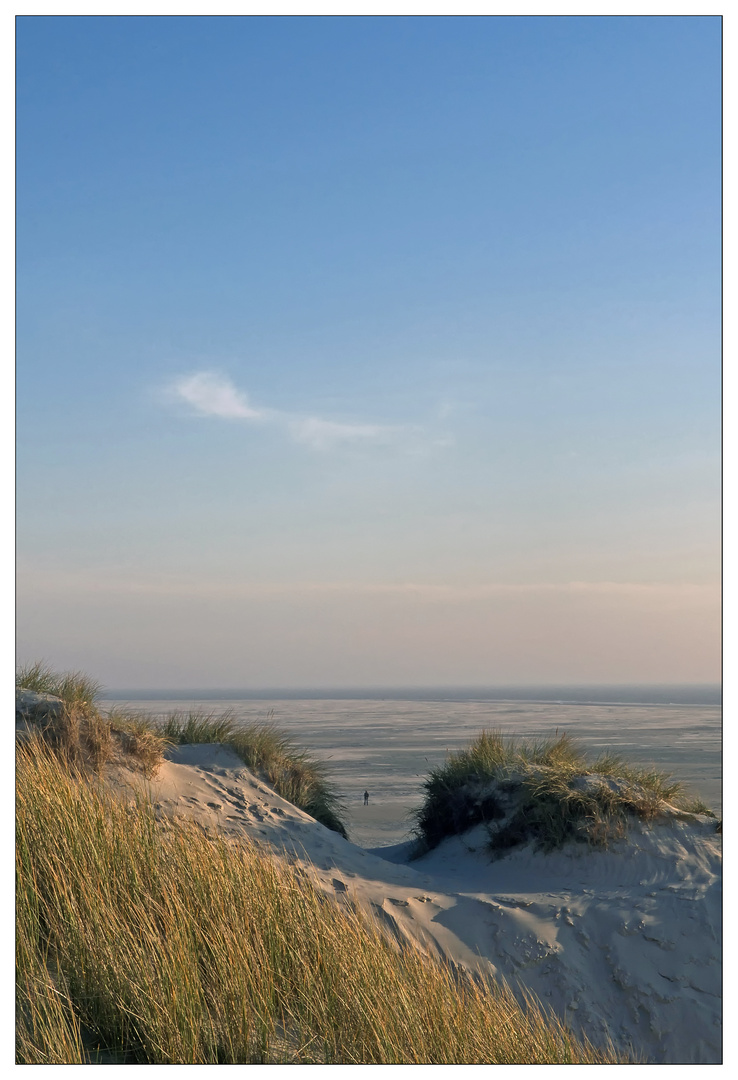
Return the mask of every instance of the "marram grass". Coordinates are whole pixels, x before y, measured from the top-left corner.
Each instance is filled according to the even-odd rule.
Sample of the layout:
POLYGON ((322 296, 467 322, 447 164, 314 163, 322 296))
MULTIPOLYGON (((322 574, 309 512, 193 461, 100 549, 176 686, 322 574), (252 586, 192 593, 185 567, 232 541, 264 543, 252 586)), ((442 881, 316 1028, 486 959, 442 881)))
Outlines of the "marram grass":
POLYGON ((635 818, 648 821, 676 812, 685 817, 696 814, 713 814, 702 801, 688 797, 679 781, 654 769, 634 766, 607 752, 591 762, 576 741, 565 734, 541 741, 520 741, 505 738, 498 732, 483 731, 467 748, 449 755, 444 764, 430 772, 424 783, 424 804, 415 812, 416 832, 424 848, 434 847, 446 837, 459 834, 480 823, 488 824, 492 852, 498 852, 533 841, 540 850, 553 850, 572 840, 600 847, 626 835, 628 823, 635 818))
POLYGON ((423 1064, 616 1063, 616 1055, 584 1045, 532 1003, 522 1010, 510 992, 488 980, 474 980, 409 947, 401 948, 355 908, 324 896, 289 865, 252 847, 208 836, 194 824, 157 823, 149 802, 118 802, 100 782, 91 782, 37 737, 17 748, 17 1062, 33 1064, 99 1062, 151 1063, 423 1064))
POLYGON ((85 706, 93 708, 102 688, 100 684, 81 672, 57 672, 44 661, 38 661, 19 667, 16 671, 16 687, 27 689, 37 693, 48 694, 58 697, 68 706, 85 706))
POLYGON ((173 743, 224 743, 230 746, 251 770, 269 783, 279 795, 343 837, 347 836, 341 800, 328 778, 325 765, 308 752, 299 749, 287 735, 277 730, 271 723, 240 725, 235 722, 232 713, 218 714, 206 714, 195 712, 171 713, 166 719, 162 730, 165 738, 173 743))
POLYGON ((223 743, 230 746, 246 765, 270 784, 279 795, 343 837, 347 837, 343 803, 329 778, 324 763, 297 747, 288 736, 267 723, 259 725, 238 725, 230 712, 219 715, 197 711, 169 713, 158 726, 150 716, 115 707, 102 716, 96 704, 101 691, 101 685, 80 672, 57 673, 43 660, 18 668, 15 686, 62 698, 62 715, 49 718, 44 725, 44 738, 69 761, 97 772, 112 760, 122 760, 150 777, 155 775, 168 745, 188 743, 223 743))

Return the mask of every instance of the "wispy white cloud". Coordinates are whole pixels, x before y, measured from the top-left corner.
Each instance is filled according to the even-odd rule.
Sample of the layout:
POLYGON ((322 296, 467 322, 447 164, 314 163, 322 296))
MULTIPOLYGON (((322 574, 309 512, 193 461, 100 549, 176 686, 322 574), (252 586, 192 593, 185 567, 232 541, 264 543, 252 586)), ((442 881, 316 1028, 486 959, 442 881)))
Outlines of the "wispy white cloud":
POLYGON ((356 424, 340 423, 315 417, 290 419, 289 424, 290 432, 295 440, 319 449, 328 448, 340 442, 354 442, 369 441, 387 443, 392 441, 405 429, 376 424, 356 424))
POLYGON ((376 423, 357 423, 339 422, 310 415, 301 415, 278 409, 255 407, 244 392, 238 389, 228 377, 213 371, 200 371, 177 379, 168 388, 168 399, 186 403, 196 414, 230 420, 250 421, 280 427, 295 441, 318 450, 328 450, 340 444, 363 444, 387 445, 418 440, 420 429, 410 425, 391 425, 376 423))
POLYGON ((172 395, 190 405, 198 414, 231 419, 259 420, 263 418, 263 412, 251 406, 246 395, 238 390, 229 379, 216 373, 203 371, 176 380, 169 389, 172 395))

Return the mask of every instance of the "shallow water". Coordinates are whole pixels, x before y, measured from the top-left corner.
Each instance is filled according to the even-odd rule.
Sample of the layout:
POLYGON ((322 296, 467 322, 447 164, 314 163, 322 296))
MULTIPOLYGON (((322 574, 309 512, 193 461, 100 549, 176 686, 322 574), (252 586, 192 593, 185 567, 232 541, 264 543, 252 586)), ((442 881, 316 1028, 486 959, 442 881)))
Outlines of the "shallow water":
MULTIPOLYGON (((218 714, 231 710, 237 720, 247 723, 270 721, 294 737, 297 744, 330 763, 330 774, 345 800, 351 840, 365 848, 396 844, 409 837, 412 810, 422 803, 422 779, 429 769, 442 764, 447 752, 460 749, 484 729, 501 731, 505 735, 530 738, 547 737, 566 731, 594 755, 610 748, 635 764, 652 765, 681 779, 721 817, 722 813, 721 708, 715 705, 600 704, 551 702, 443 700, 263 700, 242 698, 230 700, 134 700, 130 709, 157 715, 190 708, 218 714), (363 805, 363 790, 370 791, 369 807, 363 805)), ((120 700, 101 703, 120 705, 120 700)))

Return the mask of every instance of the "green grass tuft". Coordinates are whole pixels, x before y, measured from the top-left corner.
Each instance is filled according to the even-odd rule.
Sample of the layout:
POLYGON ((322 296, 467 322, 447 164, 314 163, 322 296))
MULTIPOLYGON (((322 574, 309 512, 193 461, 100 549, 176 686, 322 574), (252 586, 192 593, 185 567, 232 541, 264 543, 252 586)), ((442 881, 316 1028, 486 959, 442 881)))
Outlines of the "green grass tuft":
POLYGON ((43 660, 35 663, 19 667, 16 672, 16 687, 30 690, 37 693, 50 694, 59 698, 68 706, 86 706, 92 709, 102 690, 101 684, 80 672, 56 672, 43 660))
POLYGON ((230 743, 236 728, 232 711, 228 710, 222 714, 206 713, 196 710, 173 712, 167 715, 162 728, 164 736, 173 744, 185 744, 230 743))
POLYGON ((703 803, 685 797, 682 784, 657 770, 632 766, 616 755, 605 754, 590 763, 580 746, 566 734, 540 742, 505 740, 499 732, 484 732, 467 748, 449 757, 442 767, 432 770, 424 783, 425 801, 415 815, 416 832, 425 849, 434 847, 447 836, 457 835, 480 823, 488 824, 491 850, 498 852, 532 841, 542 850, 552 850, 571 840, 601 847, 626 835, 628 820, 634 817, 648 821, 677 809, 683 814, 709 813, 703 803))

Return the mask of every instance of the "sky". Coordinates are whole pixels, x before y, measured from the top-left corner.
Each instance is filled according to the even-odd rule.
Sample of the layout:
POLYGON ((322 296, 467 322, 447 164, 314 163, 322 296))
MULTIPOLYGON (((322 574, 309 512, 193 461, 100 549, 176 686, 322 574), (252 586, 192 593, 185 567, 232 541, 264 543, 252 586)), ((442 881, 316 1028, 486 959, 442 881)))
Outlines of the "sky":
POLYGON ((16 134, 17 658, 86 671, 110 688, 216 688, 716 682, 720 675, 721 23, 718 17, 20 17, 16 23, 16 134))

